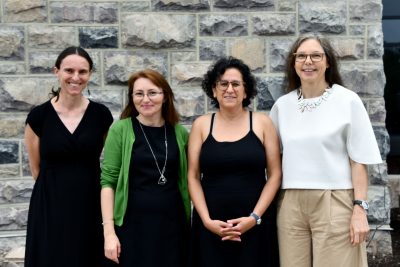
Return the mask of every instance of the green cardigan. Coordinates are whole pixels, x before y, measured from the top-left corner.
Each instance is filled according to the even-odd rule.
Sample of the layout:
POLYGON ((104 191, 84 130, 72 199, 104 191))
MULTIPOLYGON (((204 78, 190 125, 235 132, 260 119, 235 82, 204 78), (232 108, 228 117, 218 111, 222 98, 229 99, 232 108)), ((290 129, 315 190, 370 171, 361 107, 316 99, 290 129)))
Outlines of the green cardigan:
MULTIPOLYGON (((105 143, 104 150, 104 158, 101 169, 101 184, 102 188, 111 187, 115 192, 114 215, 114 224, 120 226, 122 225, 128 202, 128 190, 129 170, 133 144, 135 140, 135 136, 133 130, 131 117, 117 121, 113 124, 109 130, 105 143)), ((178 186, 183 200, 188 223, 190 219, 191 208, 188 190, 187 179, 187 160, 186 153, 188 137, 188 131, 182 126, 176 123, 175 130, 176 138, 179 149, 179 164, 180 162, 178 186)))

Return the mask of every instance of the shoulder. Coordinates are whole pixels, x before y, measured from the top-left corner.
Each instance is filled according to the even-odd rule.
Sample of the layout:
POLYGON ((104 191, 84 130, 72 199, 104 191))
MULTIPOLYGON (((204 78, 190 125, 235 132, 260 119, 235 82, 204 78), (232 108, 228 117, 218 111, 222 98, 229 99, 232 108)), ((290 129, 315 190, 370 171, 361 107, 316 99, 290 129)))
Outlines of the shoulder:
POLYGON ((297 101, 297 90, 294 90, 290 92, 283 95, 276 100, 273 106, 275 106, 275 107, 284 105, 289 102, 294 100, 297 101))
POLYGON ((358 94, 351 90, 347 88, 340 85, 334 84, 332 87, 332 89, 336 91, 333 92, 338 95, 340 100, 342 103, 359 104, 363 105, 362 102, 362 101, 358 94))
POLYGON ((270 129, 268 128, 273 127, 273 124, 271 119, 267 114, 260 112, 252 112, 253 121, 255 125, 259 125, 265 129, 270 129))
POLYGON ((94 100, 89 100, 94 110, 95 109, 97 111, 109 114, 111 114, 110 110, 103 104, 98 102, 92 101, 94 100))
POLYGON ((199 117, 194 121, 192 125, 192 129, 194 128, 198 129, 197 128, 209 127, 211 122, 212 114, 214 113, 208 113, 210 114, 206 114, 199 117))
POLYGON ((188 134, 188 130, 182 125, 178 123, 173 127, 175 128, 175 132, 180 135, 186 135, 188 134))
POLYGON ((122 130, 128 128, 131 123, 131 118, 129 117, 127 118, 115 121, 112 125, 110 129, 111 130, 115 131, 118 130, 122 130))
POLYGON ((33 107, 29 113, 30 114, 40 114, 46 112, 51 106, 50 100, 47 101, 39 105, 33 107))

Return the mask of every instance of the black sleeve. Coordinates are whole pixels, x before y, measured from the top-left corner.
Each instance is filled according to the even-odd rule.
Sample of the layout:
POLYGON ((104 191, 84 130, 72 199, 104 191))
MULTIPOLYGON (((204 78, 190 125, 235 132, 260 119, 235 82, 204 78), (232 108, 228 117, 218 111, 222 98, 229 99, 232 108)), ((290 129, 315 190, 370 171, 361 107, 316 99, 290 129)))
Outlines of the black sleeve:
POLYGON ((29 124, 29 125, 37 136, 40 137, 41 137, 42 133, 43 124, 45 112, 45 108, 46 104, 45 102, 44 104, 34 107, 29 113, 25 122, 25 124, 29 124))

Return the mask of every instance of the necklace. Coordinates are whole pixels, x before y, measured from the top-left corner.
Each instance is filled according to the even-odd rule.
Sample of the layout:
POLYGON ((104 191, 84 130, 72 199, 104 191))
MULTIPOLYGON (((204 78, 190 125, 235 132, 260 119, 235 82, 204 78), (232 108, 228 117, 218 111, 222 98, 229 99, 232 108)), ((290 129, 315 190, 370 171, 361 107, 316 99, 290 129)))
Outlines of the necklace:
POLYGON ((164 175, 166 168, 167 159, 168 153, 168 146, 166 132, 166 126, 164 122, 164 130, 165 154, 165 159, 163 167, 161 171, 158 164, 158 162, 150 144, 142 126, 142 125, 139 120, 139 125, 143 134, 148 145, 152 155, 155 161, 156 166, 160 176, 158 180, 158 184, 161 185, 165 185, 167 182, 167 180, 165 176, 164 175))
POLYGON ((308 99, 304 99, 301 88, 301 86, 298 90, 298 108, 302 114, 305 110, 310 112, 315 109, 319 106, 325 101, 326 101, 331 94, 332 93, 331 89, 332 88, 328 86, 324 91, 322 95, 316 98, 308 99))

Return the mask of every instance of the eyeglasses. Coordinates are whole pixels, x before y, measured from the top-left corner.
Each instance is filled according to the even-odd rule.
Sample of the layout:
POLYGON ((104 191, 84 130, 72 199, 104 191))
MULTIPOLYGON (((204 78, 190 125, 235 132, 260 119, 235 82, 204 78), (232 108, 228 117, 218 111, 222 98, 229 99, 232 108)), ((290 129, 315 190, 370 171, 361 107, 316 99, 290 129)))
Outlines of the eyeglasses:
POLYGON ((163 94, 163 92, 151 91, 150 91, 146 93, 139 91, 137 92, 133 92, 133 96, 134 98, 139 100, 144 98, 144 96, 146 96, 150 99, 154 99, 158 97, 159 95, 163 94))
POLYGON ((216 82, 217 86, 217 90, 218 89, 222 91, 226 91, 229 87, 230 84, 234 90, 238 90, 240 86, 244 85, 244 82, 240 81, 235 81, 237 80, 231 81, 224 80, 220 80, 216 82))
POLYGON ((305 62, 309 56, 312 62, 318 62, 322 61, 323 57, 325 53, 321 52, 317 53, 313 53, 309 54, 301 53, 294 53, 296 63, 297 62, 305 62))

